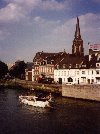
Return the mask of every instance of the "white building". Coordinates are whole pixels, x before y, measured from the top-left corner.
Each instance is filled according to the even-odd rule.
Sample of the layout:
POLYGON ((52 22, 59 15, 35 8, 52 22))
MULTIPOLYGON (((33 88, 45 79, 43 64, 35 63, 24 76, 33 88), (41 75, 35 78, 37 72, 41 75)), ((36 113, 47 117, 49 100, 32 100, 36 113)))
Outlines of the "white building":
POLYGON ((54 72, 54 80, 55 82, 59 82, 65 84, 90 84, 94 83, 96 84, 100 84, 100 66, 99 68, 91 69, 93 68, 89 69, 55 69, 54 72))

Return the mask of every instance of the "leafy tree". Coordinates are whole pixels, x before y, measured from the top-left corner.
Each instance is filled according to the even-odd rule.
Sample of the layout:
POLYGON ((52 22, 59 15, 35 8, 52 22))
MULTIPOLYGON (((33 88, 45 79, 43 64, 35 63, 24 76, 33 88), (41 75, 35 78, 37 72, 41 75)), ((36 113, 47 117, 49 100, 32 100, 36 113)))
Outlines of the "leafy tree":
POLYGON ((15 64, 11 69, 9 72, 11 76, 16 77, 14 78, 24 79, 25 75, 26 63, 23 61, 19 61, 15 62, 15 64))
POLYGON ((5 76, 8 72, 8 67, 4 62, 0 61, 0 79, 4 78, 5 76))

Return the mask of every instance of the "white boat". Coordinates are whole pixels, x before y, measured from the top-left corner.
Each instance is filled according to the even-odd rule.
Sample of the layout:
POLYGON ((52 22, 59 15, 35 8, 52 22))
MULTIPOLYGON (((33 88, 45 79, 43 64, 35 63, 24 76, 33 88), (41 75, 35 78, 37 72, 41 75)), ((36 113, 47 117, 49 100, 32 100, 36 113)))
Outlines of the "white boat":
POLYGON ((51 107, 50 103, 51 99, 50 97, 49 99, 43 98, 39 98, 35 96, 21 96, 23 95, 19 96, 19 98, 20 102, 26 105, 28 105, 36 107, 44 107, 42 108, 47 107, 51 107), (49 100, 50 98, 50 102, 49 100))

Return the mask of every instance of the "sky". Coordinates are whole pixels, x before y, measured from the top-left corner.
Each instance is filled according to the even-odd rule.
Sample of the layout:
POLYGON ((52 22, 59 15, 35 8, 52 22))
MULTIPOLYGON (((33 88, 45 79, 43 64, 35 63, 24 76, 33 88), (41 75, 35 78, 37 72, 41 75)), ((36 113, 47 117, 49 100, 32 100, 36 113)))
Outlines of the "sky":
POLYGON ((32 62, 33 59, 36 53, 41 51, 48 52, 64 52, 64 48, 67 53, 72 53, 72 46, 75 33, 76 21, 77 16, 79 17, 80 25, 81 36, 83 40, 83 42, 85 54, 88 54, 88 42, 90 42, 90 44, 100 44, 100 0, 0 0, 0 60, 6 63, 13 63, 18 60, 23 60, 26 62, 32 62))

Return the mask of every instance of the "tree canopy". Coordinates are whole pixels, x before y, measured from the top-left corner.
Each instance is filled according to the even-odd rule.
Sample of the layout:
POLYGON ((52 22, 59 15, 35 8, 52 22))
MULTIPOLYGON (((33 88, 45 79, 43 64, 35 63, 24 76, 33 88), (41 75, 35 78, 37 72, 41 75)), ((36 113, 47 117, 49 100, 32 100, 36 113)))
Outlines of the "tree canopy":
POLYGON ((23 61, 19 61, 15 62, 15 65, 11 68, 9 72, 11 76, 12 76, 16 78, 23 79, 25 75, 26 63, 23 61))
POLYGON ((8 67, 4 62, 0 61, 0 79, 4 78, 5 76, 8 72, 8 67))

